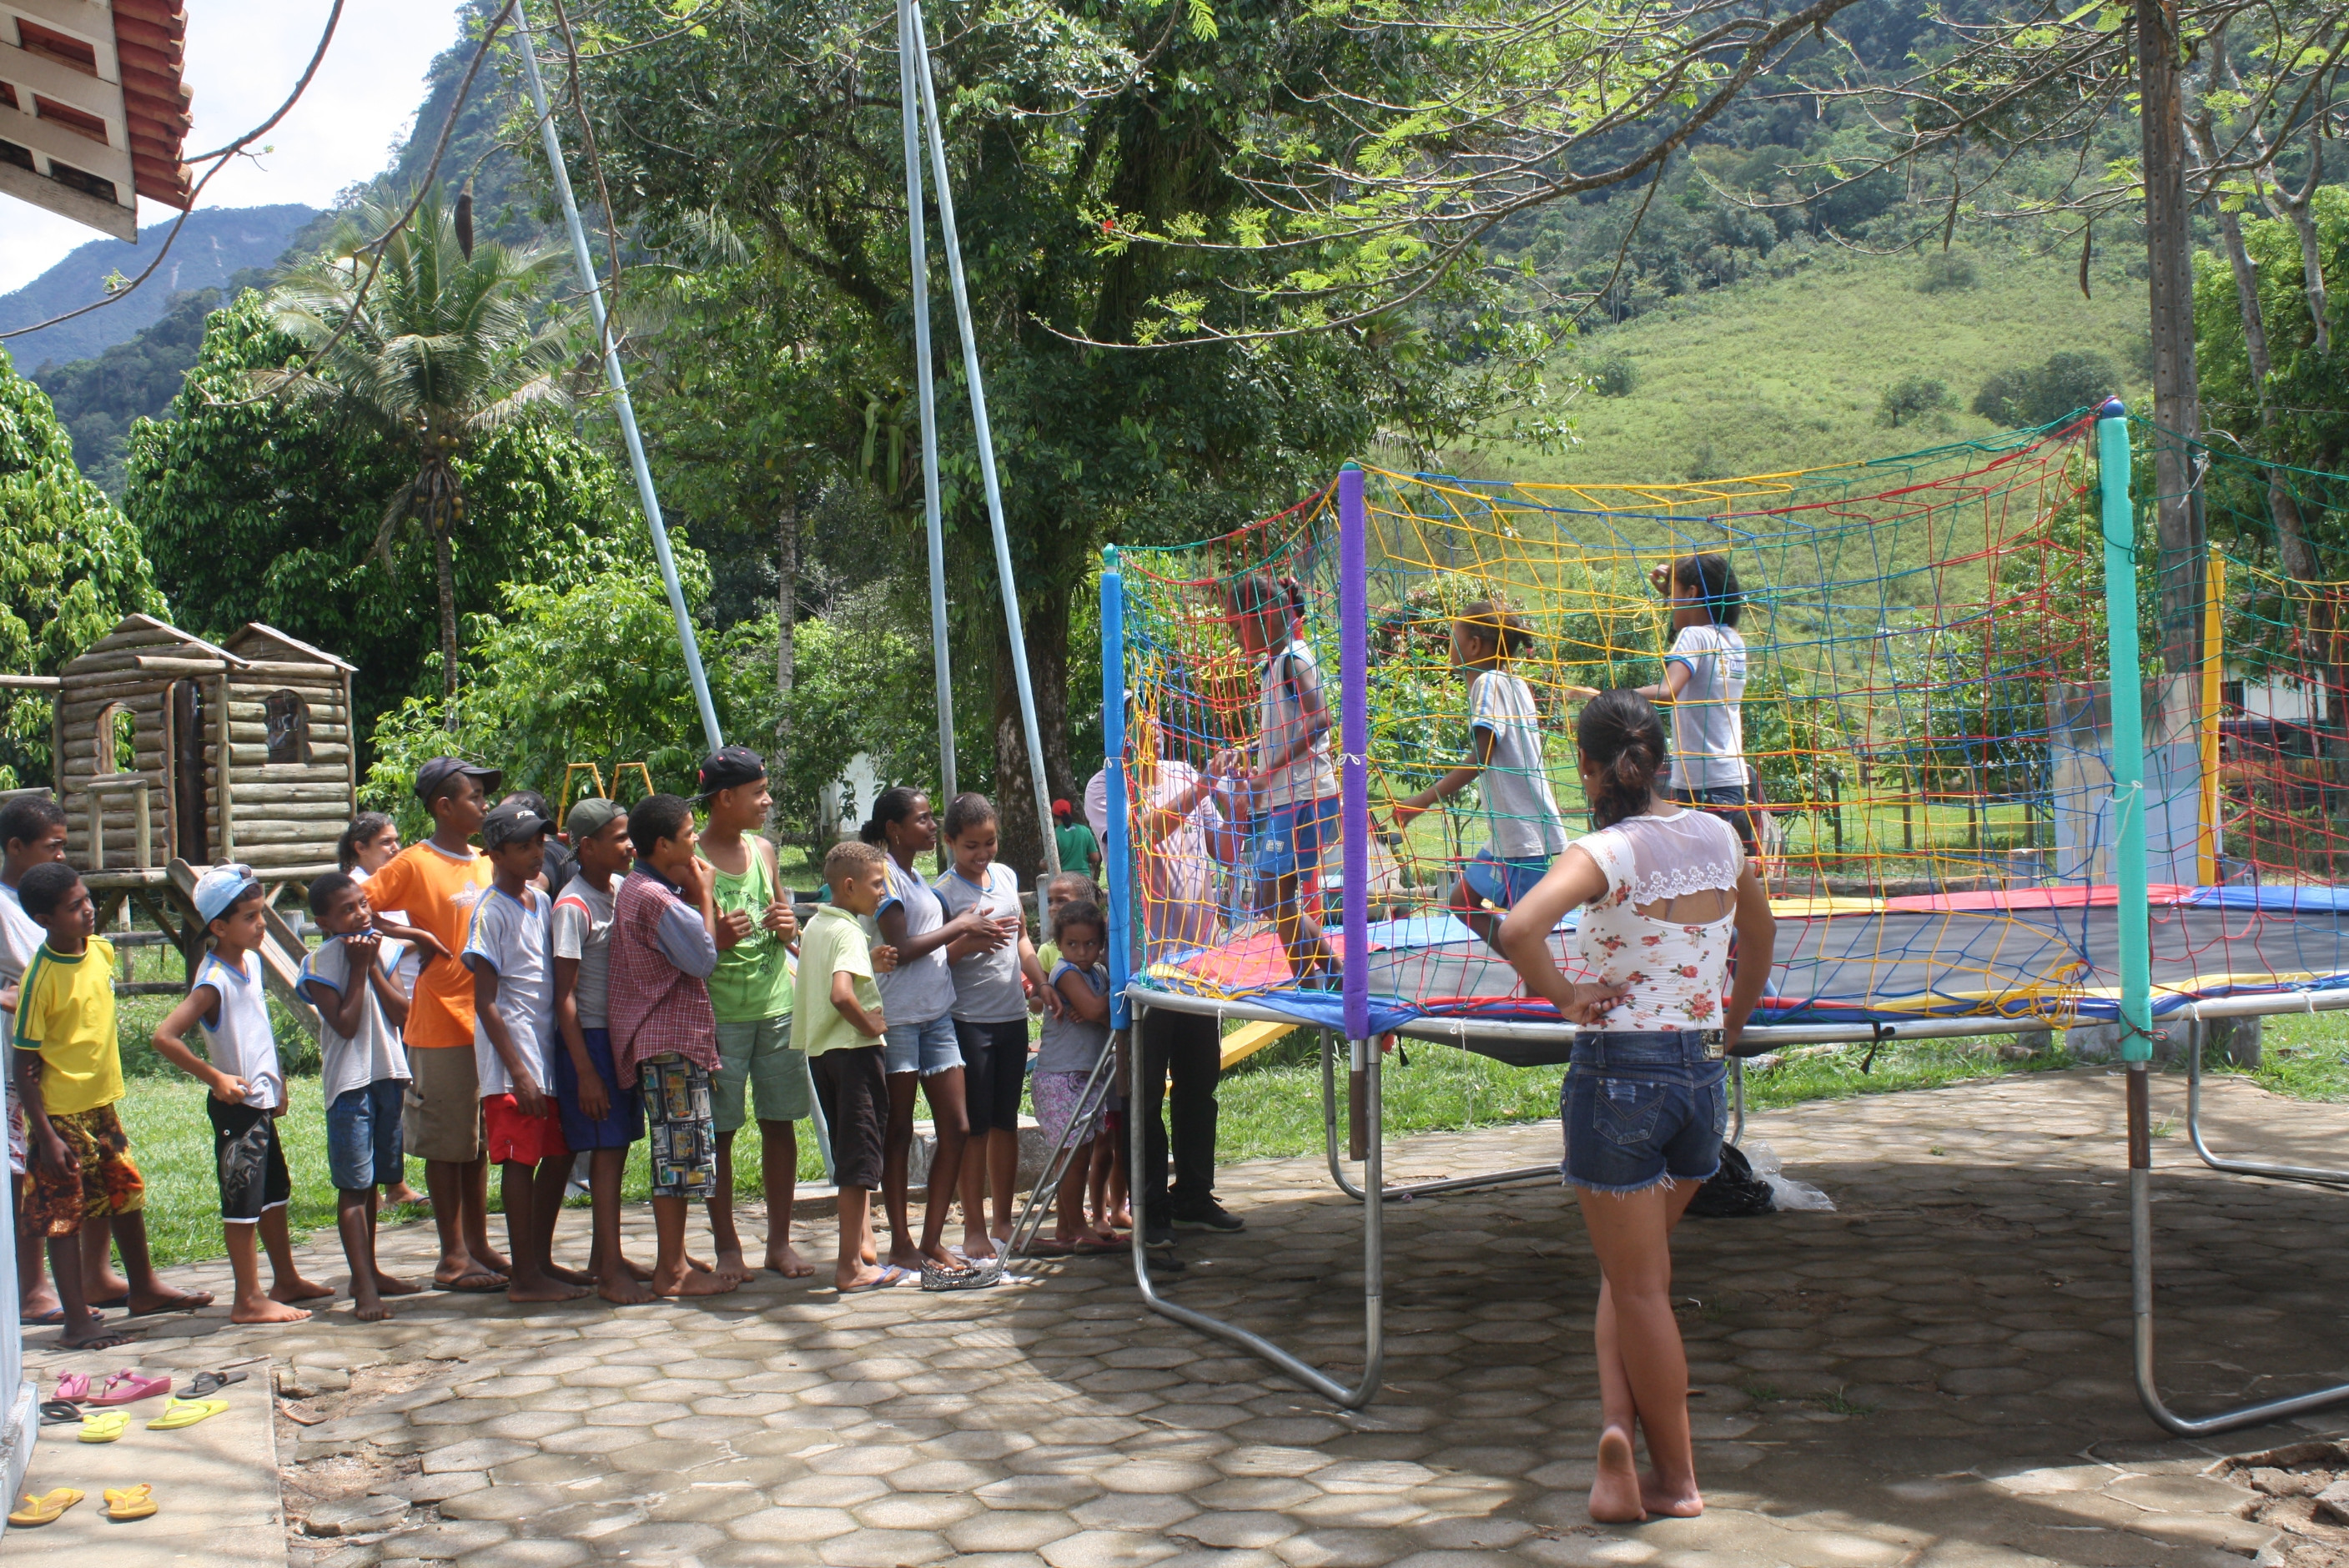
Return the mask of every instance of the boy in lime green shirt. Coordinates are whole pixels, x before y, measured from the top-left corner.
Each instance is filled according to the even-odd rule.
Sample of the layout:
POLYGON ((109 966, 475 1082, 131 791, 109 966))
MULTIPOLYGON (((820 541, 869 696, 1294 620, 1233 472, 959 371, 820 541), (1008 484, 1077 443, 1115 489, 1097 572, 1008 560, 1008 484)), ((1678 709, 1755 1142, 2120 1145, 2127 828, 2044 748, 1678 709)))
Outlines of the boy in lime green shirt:
POLYGON ((210 1294, 170 1290, 153 1274, 143 1220, 144 1185, 114 1106, 123 1098, 109 943, 95 936, 95 908, 90 893, 71 867, 59 861, 32 867, 16 889, 25 913, 47 933, 22 978, 14 1035, 15 1071, 26 1119, 31 1182, 19 1222, 46 1234, 53 1274, 66 1316, 60 1345, 78 1349, 105 1349, 129 1343, 124 1336, 109 1332, 84 1294, 79 1230, 85 1218, 109 1217, 129 1286, 130 1315, 197 1309, 212 1302, 210 1294))
POLYGON ((838 1201, 839 1245, 834 1281, 843 1295, 920 1283, 918 1273, 895 1266, 876 1268, 863 1260, 869 1235, 871 1193, 881 1186, 888 1091, 881 1046, 885 1030, 880 995, 874 978, 876 957, 885 968, 895 957, 887 949, 875 954, 861 922, 876 912, 888 886, 883 852, 870 844, 852 841, 832 848, 823 872, 836 902, 822 905, 802 935, 800 977, 809 999, 793 1019, 793 1042, 808 1062, 830 1134, 838 1201))

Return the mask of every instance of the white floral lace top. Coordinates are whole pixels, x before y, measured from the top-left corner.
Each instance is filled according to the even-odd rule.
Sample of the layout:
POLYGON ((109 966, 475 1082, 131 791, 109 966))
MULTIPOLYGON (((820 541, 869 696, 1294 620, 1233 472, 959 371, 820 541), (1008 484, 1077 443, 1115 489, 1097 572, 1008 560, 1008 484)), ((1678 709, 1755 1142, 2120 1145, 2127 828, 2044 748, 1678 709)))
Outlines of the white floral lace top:
POLYGON ((1744 865, 1744 854, 1733 830, 1720 820, 1696 810, 1632 817, 1577 841, 1607 877, 1608 892, 1581 911, 1576 938, 1578 951, 1591 976, 1630 992, 1606 1017, 1601 1028, 1610 1031, 1657 1031, 1719 1027, 1733 925, 1729 913, 1704 924, 1667 922, 1638 914, 1637 907, 1707 890, 1733 890, 1744 865))

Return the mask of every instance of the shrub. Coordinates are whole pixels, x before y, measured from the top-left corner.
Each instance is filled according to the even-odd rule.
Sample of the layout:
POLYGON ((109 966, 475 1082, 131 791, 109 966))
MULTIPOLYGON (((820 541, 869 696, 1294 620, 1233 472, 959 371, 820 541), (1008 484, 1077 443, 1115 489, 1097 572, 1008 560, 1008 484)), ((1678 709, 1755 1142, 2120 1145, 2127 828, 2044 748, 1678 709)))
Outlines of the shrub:
POLYGON ((1975 413, 2013 428, 2046 425, 2081 408, 2095 406, 2119 389, 2119 374, 2110 358, 2094 351, 2062 351, 2036 366, 2016 366, 1992 374, 1971 406, 1975 413))
POLYGON ((1884 394, 1877 417, 1878 424, 1889 428, 1898 428, 1924 415, 1948 407, 1950 396, 1945 383, 1938 379, 1913 377, 1902 379, 1884 394))
POLYGON ((1960 253, 1942 252, 1927 255, 1916 289, 1928 294, 1968 290, 1976 286, 1978 279, 1975 264, 1970 257, 1960 253))
POLYGON ((1620 354, 1610 356, 1597 366, 1589 372, 1589 386, 1599 397, 1619 397, 1630 394, 1638 386, 1638 373, 1634 361, 1620 354))

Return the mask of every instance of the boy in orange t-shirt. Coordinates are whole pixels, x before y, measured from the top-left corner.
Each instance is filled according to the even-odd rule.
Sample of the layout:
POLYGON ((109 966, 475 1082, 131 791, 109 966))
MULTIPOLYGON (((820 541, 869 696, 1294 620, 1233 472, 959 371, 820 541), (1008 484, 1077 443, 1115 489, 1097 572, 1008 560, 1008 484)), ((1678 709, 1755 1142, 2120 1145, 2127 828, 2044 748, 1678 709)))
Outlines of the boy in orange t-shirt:
POLYGON ((486 1232, 486 1171, 474 1051, 475 1016, 472 975, 455 956, 463 950, 474 906, 492 879, 490 863, 471 846, 502 777, 497 770, 441 756, 419 768, 415 789, 436 823, 432 836, 407 848, 369 879, 367 892, 378 907, 404 910, 411 925, 393 934, 415 942, 423 957, 403 1033, 411 1065, 403 1130, 408 1152, 423 1159, 442 1253, 433 1278, 440 1288, 469 1291, 502 1290, 510 1264, 489 1243, 486 1232))

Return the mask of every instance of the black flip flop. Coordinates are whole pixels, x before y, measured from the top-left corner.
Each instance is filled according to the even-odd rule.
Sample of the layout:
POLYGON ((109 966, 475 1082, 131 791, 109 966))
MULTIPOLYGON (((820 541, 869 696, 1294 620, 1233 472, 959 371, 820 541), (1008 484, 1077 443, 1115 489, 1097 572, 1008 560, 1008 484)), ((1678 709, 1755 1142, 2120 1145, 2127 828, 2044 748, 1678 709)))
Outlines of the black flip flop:
POLYGON ((39 1419, 42 1426, 78 1424, 84 1418, 85 1413, 73 1404, 64 1400, 52 1399, 41 1402, 39 1406, 39 1419))
POLYGON ((241 1369, 225 1368, 217 1371, 208 1370, 198 1373, 187 1387, 180 1390, 177 1397, 185 1399, 204 1398, 228 1386, 246 1380, 249 1374, 241 1369))

